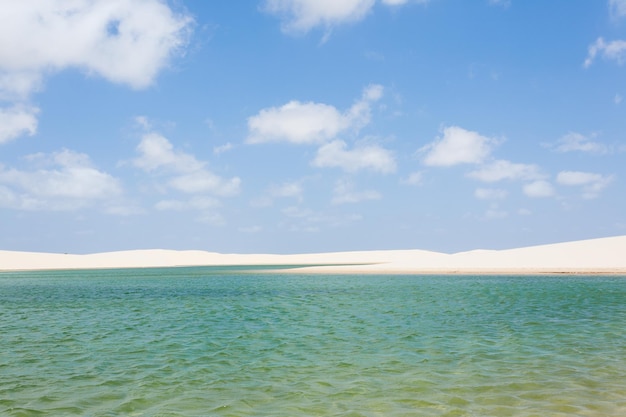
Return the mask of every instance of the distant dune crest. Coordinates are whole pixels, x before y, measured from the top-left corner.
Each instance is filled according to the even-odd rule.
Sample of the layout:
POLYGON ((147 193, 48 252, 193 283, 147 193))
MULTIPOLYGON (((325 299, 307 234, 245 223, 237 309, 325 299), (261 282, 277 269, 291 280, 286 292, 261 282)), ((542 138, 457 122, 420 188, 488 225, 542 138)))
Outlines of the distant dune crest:
POLYGON ((17 270, 85 269, 196 266, 293 265, 299 272, 316 273, 437 273, 441 274, 484 273, 513 273, 520 274, 553 273, 626 274, 626 236, 611 237, 505 250, 478 250, 449 254, 419 250, 362 251, 290 255, 264 254, 223 254, 203 251, 145 250, 122 251, 83 255, 0 251, 0 270, 8 271, 17 270))

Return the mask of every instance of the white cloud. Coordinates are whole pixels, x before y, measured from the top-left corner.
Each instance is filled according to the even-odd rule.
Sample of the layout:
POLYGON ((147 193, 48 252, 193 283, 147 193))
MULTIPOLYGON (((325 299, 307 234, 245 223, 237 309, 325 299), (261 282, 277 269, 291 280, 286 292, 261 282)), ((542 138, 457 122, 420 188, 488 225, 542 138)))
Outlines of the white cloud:
POLYGON ((411 2, 416 3, 422 4, 426 4, 430 2, 430 0, 381 0, 382 3, 389 6, 397 6, 406 4, 411 2))
POLYGON ((598 174, 578 171, 561 171, 557 176, 557 181, 559 184, 571 186, 586 185, 598 181, 602 179, 602 175, 598 174))
POLYGON ((597 55, 600 54, 606 59, 612 60, 616 61, 621 66, 626 58, 626 40, 617 40, 606 43, 602 37, 601 37, 596 40, 597 41, 588 47, 588 55, 584 63, 584 67, 587 68, 591 66, 597 55))
POLYGON ((122 188, 118 180, 107 173, 95 168, 87 155, 68 150, 64 150, 50 155, 38 154, 32 155, 28 158, 31 163, 38 163, 45 166, 39 169, 30 171, 0 168, 0 185, 2 189, 0 199, 0 205, 11 208, 29 210, 74 210, 89 206, 98 201, 114 200, 122 194, 122 188))
POLYGON ((508 212, 499 208, 500 207, 496 204, 492 204, 489 208, 485 213, 485 218, 488 219, 500 219, 508 217, 508 212))
POLYGON ((379 85, 370 85, 364 89, 362 97, 349 109, 343 113, 333 106, 321 103, 292 101, 280 107, 272 107, 262 110, 256 115, 248 119, 249 134, 246 143, 252 144, 272 142, 288 142, 298 144, 310 144, 323 143, 333 139, 340 133, 348 129, 359 129, 369 123, 371 115, 371 105, 383 96, 383 87, 379 85))
POLYGON ((228 143, 214 147, 213 149, 213 153, 216 154, 220 154, 229 151, 233 149, 233 145, 229 142, 228 143))
POLYGON ((20 95, 29 94, 36 88, 43 74, 73 67, 101 76, 112 82, 127 84, 134 88, 142 88, 151 84, 159 71, 168 64, 170 57, 186 43, 192 20, 188 15, 174 13, 165 2, 156 0, 21 0, 4 6, 0 19, 0 47, 0 79, 17 79, 21 82, 14 88, 2 82, 5 92, 20 95))
POLYGON ((492 147, 496 144, 495 140, 481 135, 476 132, 466 130, 456 126, 443 128, 443 136, 439 138, 419 150, 421 152, 426 152, 423 163, 429 166, 451 166, 466 163, 475 164, 480 163, 488 157, 491 151, 492 147))
MULTIPOLYGON (((163 0, 21 0, 12 2, 4 1, 0 15, 0 100, 23 104, 28 102, 31 95, 42 87, 46 76, 70 68, 79 69, 87 74, 101 77, 111 82, 125 84, 137 89, 144 88, 153 83, 158 73, 168 65, 172 56, 182 51, 187 42, 193 20, 190 16, 173 12, 163 0)), ((28 134, 34 134, 37 126, 37 109, 21 105, 8 109, 0 109, 0 143, 28 134)))
POLYGON ((423 180, 423 176, 422 172, 414 172, 410 174, 409 175, 409 176, 401 181, 402 184, 410 185, 415 186, 421 185, 423 180))
POLYGON ((312 218, 314 214, 314 213, 311 209, 299 207, 300 206, 290 206, 282 210, 282 213, 289 217, 296 218, 312 218))
POLYGON ((165 168, 174 172, 179 172, 196 171, 202 168, 204 164, 199 161, 193 156, 179 151, 175 151, 172 144, 166 138, 159 134, 155 133, 149 133, 144 135, 136 149, 141 155, 132 162, 137 167, 148 172, 154 171, 160 168, 165 168))
POLYGON ((581 186, 583 190, 582 198, 589 199, 597 198, 601 191, 609 185, 613 181, 614 177, 612 176, 605 176, 595 173, 576 171, 561 171, 557 176, 557 182, 562 185, 569 186, 581 186))
POLYGON ((216 208, 220 206, 219 200, 210 197, 202 196, 198 196, 186 201, 176 200, 160 200, 155 206, 156 209, 162 211, 175 211, 198 210, 207 210, 216 208))
POLYGON ((579 133, 574 132, 570 132, 558 140, 555 150, 559 152, 568 152, 577 151, 595 153, 604 153, 608 151, 607 146, 599 142, 595 142, 590 138, 579 133))
POLYGON ((550 197, 554 195, 554 189, 552 185, 548 182, 544 180, 540 180, 524 185, 523 190, 524 194, 532 198, 539 198, 550 197))
POLYGON ((237 176, 230 179, 224 179, 209 171, 206 167, 206 163, 198 160, 192 155, 174 149, 171 143, 164 137, 156 133, 145 134, 137 148, 140 156, 132 161, 133 165, 147 172, 161 171, 171 177, 166 183, 172 188, 185 193, 210 193, 227 196, 238 194, 241 180, 237 176))
POLYGON ((349 126, 344 116, 333 106, 315 103, 302 103, 298 101, 292 101, 278 108, 274 107, 261 110, 259 114, 248 119, 248 123, 250 134, 245 142, 252 144, 259 143, 284 141, 299 144, 307 144, 323 142, 334 137, 349 126))
POLYGON ((292 198, 301 202, 303 199, 303 188, 300 182, 295 181, 291 182, 285 182, 281 184, 277 184, 271 185, 263 196, 254 199, 249 203, 254 207, 268 207, 273 205, 274 199, 279 198, 292 198))
POLYGON ((147 116, 140 115, 135 117, 134 120, 137 126, 141 127, 143 130, 147 131, 152 129, 152 124, 150 120, 147 116))
POLYGON ((374 190, 353 191, 353 185, 350 181, 344 180, 338 180, 334 188, 333 195, 332 204, 338 205, 342 204, 355 203, 368 200, 377 200, 381 198, 381 194, 374 190))
POLYGON ((614 97, 614 103, 617 105, 621 104, 623 100, 623 98, 620 94, 616 94, 614 97))
POLYGON ((474 194, 476 198, 484 200, 501 200, 506 198, 508 194, 507 190, 496 189, 479 188, 475 190, 474 194))
POLYGON ((403 5, 405 4, 410 0, 382 0, 382 3, 386 5, 393 6, 403 5))
POLYGON ((285 32, 292 33, 305 33, 317 26, 322 26, 331 27, 342 23, 358 21, 364 18, 370 10, 374 4, 376 0, 266 0, 264 4, 264 9, 271 14, 278 15, 282 20, 282 28, 285 32))
MULTIPOLYGON (((263 10, 280 18, 282 22, 282 30, 287 33, 294 34, 306 33, 315 27, 322 26, 328 31, 337 25, 359 21, 365 18, 371 11, 377 0, 265 0, 262 6, 263 10)), ((391 7, 401 6, 410 2, 424 4, 431 0, 380 0, 383 5, 391 7)))
POLYGON ((467 174, 467 176, 484 182, 495 182, 503 180, 533 180, 540 179, 544 177, 541 173, 539 167, 535 165, 515 163, 505 160, 497 160, 493 162, 467 174))
POLYGON ((376 145, 371 145, 358 147, 351 150, 347 150, 347 145, 344 141, 336 140, 320 147, 315 158, 311 164, 316 167, 336 167, 348 172, 355 172, 365 169, 385 174, 395 172, 396 168, 396 164, 392 152, 376 145))
POLYGON ((228 180, 220 177, 205 169, 201 169, 196 171, 178 175, 168 181, 168 184, 173 188, 179 191, 190 194, 205 193, 211 193, 224 196, 231 196, 239 193, 240 179, 236 177, 228 180))
POLYGON ((0 108, 0 144, 5 143, 25 134, 32 135, 36 134, 38 124, 36 116, 38 109, 36 108, 20 106, 14 106, 10 108, 0 108))
POLYGON ((6 69, 0 62, 0 100, 19 102, 27 101, 27 100, 32 93, 40 89, 43 83, 43 76, 37 72, 17 72, 6 69))
POLYGON ((609 0, 609 7, 610 13, 613 18, 617 18, 626 17, 626 0, 609 0))
POLYGON ((301 183, 297 181, 287 181, 281 184, 273 184, 266 190, 264 195, 253 200, 249 203, 253 207, 268 207, 274 204, 274 200, 278 198, 290 198, 295 199, 300 202, 302 201, 302 195, 304 191, 301 183))
POLYGON ((372 104, 380 100, 384 94, 384 87, 377 84, 368 85, 363 91, 362 97, 350 108, 345 116, 350 127, 357 130, 369 124, 371 117, 371 108, 372 104))
POLYGON ((301 199, 303 191, 301 184, 296 182, 287 182, 280 185, 275 185, 270 187, 269 194, 273 197, 283 198, 287 198, 291 197, 301 199))

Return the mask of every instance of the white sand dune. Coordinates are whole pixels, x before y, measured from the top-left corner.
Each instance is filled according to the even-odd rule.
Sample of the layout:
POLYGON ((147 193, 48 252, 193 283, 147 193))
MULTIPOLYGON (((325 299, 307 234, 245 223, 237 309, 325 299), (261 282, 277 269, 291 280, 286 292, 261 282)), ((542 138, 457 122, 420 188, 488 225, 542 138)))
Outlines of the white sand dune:
POLYGON ((139 268, 144 267, 246 265, 292 265, 302 272, 331 273, 436 273, 440 274, 469 273, 510 273, 523 274, 546 273, 603 273, 626 274, 626 236, 613 237, 537 246, 506 250, 479 250, 449 254, 420 250, 404 250, 345 252, 292 255, 258 254, 223 254, 200 251, 147 250, 113 252, 83 255, 0 251, 0 270, 100 269, 105 268, 139 268))

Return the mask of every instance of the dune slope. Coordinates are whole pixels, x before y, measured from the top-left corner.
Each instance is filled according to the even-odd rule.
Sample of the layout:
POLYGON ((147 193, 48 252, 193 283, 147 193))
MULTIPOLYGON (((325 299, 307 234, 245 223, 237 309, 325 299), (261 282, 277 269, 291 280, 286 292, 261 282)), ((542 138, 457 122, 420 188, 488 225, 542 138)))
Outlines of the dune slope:
POLYGON ((626 273, 626 236, 613 237, 503 250, 479 250, 449 254, 420 250, 362 251, 291 255, 261 254, 223 254, 200 251, 147 250, 124 251, 82 255, 0 251, 0 270, 88 269, 218 265, 292 265, 302 272, 339 273, 528 273, 626 273))

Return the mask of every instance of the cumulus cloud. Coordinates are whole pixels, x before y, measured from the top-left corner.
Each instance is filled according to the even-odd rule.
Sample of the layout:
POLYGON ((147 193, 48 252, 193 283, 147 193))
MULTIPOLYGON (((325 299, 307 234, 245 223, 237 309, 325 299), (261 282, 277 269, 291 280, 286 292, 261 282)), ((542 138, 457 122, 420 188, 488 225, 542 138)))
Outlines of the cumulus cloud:
POLYGON ((168 64, 170 57, 186 43, 192 20, 188 15, 174 13, 165 2, 158 0, 21 0, 4 7, 0 20, 0 42, 0 84, 4 89, 3 93, 22 95, 31 93, 39 84, 44 74, 72 67, 81 69, 90 74, 95 74, 113 82, 127 84, 134 88, 142 88, 151 84, 159 71, 168 64), (19 81, 14 87, 7 83, 7 78, 19 81))
POLYGON ((283 214, 289 217, 296 218, 307 218, 312 219, 316 214, 310 209, 297 206, 290 206, 282 210, 281 210, 283 214))
POLYGON ((407 185, 416 186, 421 185, 423 180, 423 176, 422 172, 414 172, 410 174, 409 175, 409 176, 401 180, 401 183, 407 185))
POLYGON ((229 180, 220 177, 205 169, 201 169, 193 172, 183 173, 172 178, 168 183, 171 187, 179 191, 192 194, 201 193, 211 193, 225 196, 229 196, 239 193, 240 179, 236 177, 229 180))
MULTIPOLYGON (((338 25, 360 21, 368 15, 375 4, 377 0, 265 0, 262 6, 263 11, 279 17, 282 22, 282 30, 287 33, 294 34, 305 33, 316 27, 321 26, 329 30, 338 25)), ((411 2, 425 4, 430 0, 381 0, 381 4, 392 7, 403 5, 411 2)))
POLYGON ((623 64, 626 57, 626 40, 618 40, 607 42, 601 37, 596 40, 597 41, 588 47, 588 55, 584 63, 584 67, 587 68, 592 65, 597 55, 600 55, 606 59, 612 60, 616 61, 619 65, 623 64))
POLYGON ((119 181, 109 174, 94 167, 88 155, 68 150, 63 150, 50 155, 42 154, 32 155, 28 158, 29 162, 40 165, 39 169, 28 170, 8 169, 0 167, 0 205, 4 207, 26 210, 53 210, 68 211, 75 210, 89 206, 98 201, 114 200, 122 194, 122 188, 119 181))
POLYGON ((32 92, 40 89, 43 82, 43 77, 40 73, 26 72, 22 72, 20 73, 3 68, 0 63, 0 100, 16 102, 26 102, 32 93, 32 92))
POLYGON ((302 201, 304 191, 301 182, 283 182, 285 183, 271 185, 264 195, 251 201, 251 205, 254 207, 267 207, 273 205, 274 199, 281 198, 290 198, 302 201))
POLYGON ((605 176, 600 174, 587 172, 575 171, 561 171, 557 176, 557 183, 567 186, 581 186, 583 191, 582 197, 586 199, 592 199, 598 197, 601 191, 607 187, 612 182, 614 178, 613 176, 605 176))
POLYGON ((576 151, 594 153, 606 153, 608 150, 607 146, 599 142, 595 142, 591 138, 575 132, 570 132, 559 139, 554 149, 559 152, 571 152, 576 151))
POLYGON ((285 142, 297 144, 314 144, 323 143, 333 139, 340 133, 349 129, 357 130, 370 123, 371 113, 371 105, 383 96, 383 87, 379 85, 371 85, 365 88, 361 98, 350 108, 346 112, 341 112, 333 106, 321 103, 291 101, 280 107, 272 107, 262 110, 256 115, 248 118, 249 135, 245 141, 250 144, 273 142, 285 142))
POLYGON ((233 149, 233 145, 229 142, 225 143, 225 144, 217 146, 213 148, 213 153, 217 155, 229 151, 233 149))
POLYGON ((484 182, 495 182, 503 180, 534 180, 541 179, 545 176, 541 172, 538 166, 531 164, 512 163, 512 162, 505 160, 497 160, 467 174, 467 176, 484 182))
POLYGON ((302 197, 303 189, 301 184, 297 182, 287 182, 285 183, 271 186, 269 190, 269 194, 273 197, 278 198, 294 198, 301 199, 302 197))
POLYGON ((508 194, 506 190, 499 189, 479 188, 476 189, 474 194, 476 198, 483 200, 501 200, 506 198, 508 194))
POLYGON ((492 204, 489 208, 485 213, 484 217, 487 219, 502 219, 508 217, 509 213, 507 211, 503 210, 496 204, 492 204))
MULTIPOLYGON (((372 10, 377 0, 265 0, 261 8, 266 12, 277 16, 281 19, 283 32, 294 34, 305 33, 318 26, 324 27, 328 31, 338 25, 357 22, 364 19, 372 10)), ((384 6, 395 7, 410 3, 426 4, 431 0, 379 0, 384 6)))
POLYGON ((523 190, 524 194, 532 198, 539 198, 550 197, 554 195, 554 189, 552 185, 548 181, 542 180, 538 180, 525 185, 524 184, 523 190))
POLYGON ((314 167, 336 167, 348 172, 356 172, 360 170, 369 170, 385 174, 395 172, 396 168, 396 164, 392 152, 377 145, 370 145, 357 147, 351 150, 347 150, 347 145, 344 141, 336 140, 320 147, 312 164, 314 167))
POLYGON ((445 167, 460 164, 477 164, 483 162, 489 155, 493 147, 497 142, 493 139, 481 135, 476 132, 470 131, 457 126, 450 126, 442 130, 442 137, 437 138, 434 142, 423 147, 418 151, 426 153, 423 159, 424 164, 430 166, 440 166, 445 167))
POLYGON ((264 10, 281 18, 283 31, 290 33, 305 33, 317 26, 331 27, 343 23, 359 21, 365 17, 375 3, 376 0, 266 0, 263 6, 264 10))
POLYGON ((187 200, 160 200, 155 206, 156 209, 162 211, 176 211, 199 210, 207 210, 216 208, 220 206, 219 200, 211 197, 201 196, 197 196, 187 200))
POLYGON ((557 176, 557 181, 559 184, 573 186, 582 185, 586 185, 590 183, 596 182, 602 179, 602 175, 598 174, 578 171, 561 171, 557 176))
POLYGON ((4 4, 0 16, 0 100, 14 103, 15 107, 0 109, 0 144, 25 134, 34 135, 37 125, 37 109, 23 105, 29 101, 31 95, 42 87, 45 77, 68 68, 76 68, 91 76, 98 76, 115 83, 125 84, 135 89, 145 88, 154 82, 157 75, 186 44, 193 21, 189 15, 176 13, 162 0, 20 0, 4 4))
POLYGON ((170 178, 165 183, 171 188, 186 193, 194 194, 201 193, 209 193, 225 196, 238 194, 241 180, 237 176, 230 179, 224 179, 213 173, 206 168, 206 163, 198 160, 192 155, 174 149, 173 145, 162 135, 155 133, 145 134, 137 147, 139 156, 132 161, 134 166, 148 172, 161 173, 170 178))
POLYGON ((173 145, 164 137, 157 133, 149 133, 144 135, 137 148, 140 156, 132 161, 136 167, 148 172, 154 171, 160 168, 165 168, 171 171, 177 172, 194 171, 201 169, 204 165, 193 156, 180 151, 175 151, 173 145))
POLYGON ((264 109, 257 115, 249 118, 248 123, 250 133, 246 142, 251 144, 277 141, 282 141, 300 144, 306 144, 323 142, 334 137, 340 132, 349 127, 348 122, 342 114, 334 107, 329 105, 316 103, 302 103, 298 101, 292 101, 282 106, 264 109))
POLYGON ((333 197, 331 203, 337 205, 355 203, 368 200, 377 200, 381 198, 381 194, 374 190, 355 191, 352 183, 347 180, 338 180, 333 191, 333 197))
POLYGON ((0 108, 0 144, 8 142, 25 134, 32 135, 36 134, 38 124, 36 116, 38 108, 19 106, 14 106, 10 108, 0 108))

